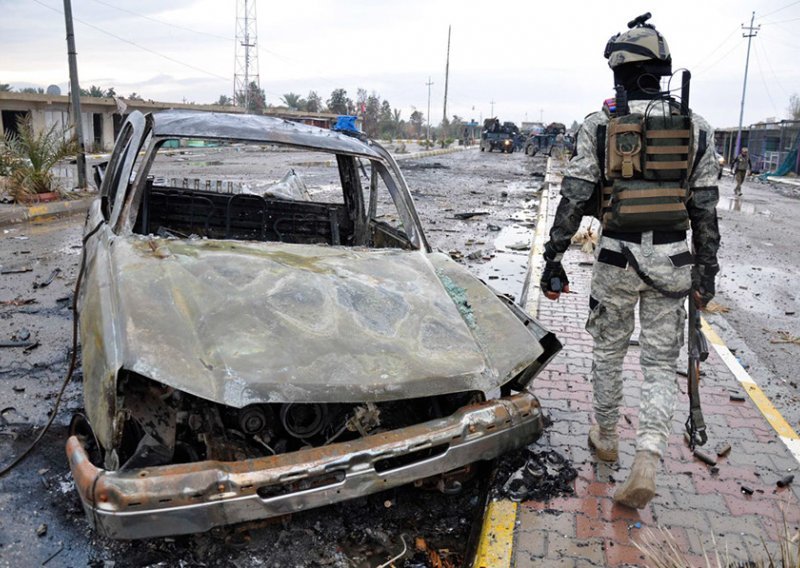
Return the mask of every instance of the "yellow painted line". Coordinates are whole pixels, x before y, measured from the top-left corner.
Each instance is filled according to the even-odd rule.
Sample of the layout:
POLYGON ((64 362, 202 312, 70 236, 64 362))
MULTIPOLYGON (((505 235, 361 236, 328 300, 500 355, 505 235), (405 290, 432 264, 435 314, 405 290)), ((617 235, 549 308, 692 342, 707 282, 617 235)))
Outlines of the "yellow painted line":
POLYGON ((800 437, 791 426, 783 417, 760 388, 756 382, 742 366, 717 333, 713 330, 705 319, 701 319, 702 330, 719 356, 741 384, 759 410, 798 462, 800 462, 800 437))
POLYGON ((762 413, 767 419, 778 434, 784 438, 793 439, 800 439, 798 435, 772 404, 760 388, 755 384, 750 384, 745 387, 751 398, 762 413))
POLYGON ((48 205, 38 205, 34 206, 29 206, 28 211, 29 216, 36 216, 43 215, 48 213, 48 205))
POLYGON ((518 503, 506 500, 491 501, 486 510, 479 540, 477 553, 471 568, 503 568, 511 566, 513 549, 514 531, 517 515, 518 503))

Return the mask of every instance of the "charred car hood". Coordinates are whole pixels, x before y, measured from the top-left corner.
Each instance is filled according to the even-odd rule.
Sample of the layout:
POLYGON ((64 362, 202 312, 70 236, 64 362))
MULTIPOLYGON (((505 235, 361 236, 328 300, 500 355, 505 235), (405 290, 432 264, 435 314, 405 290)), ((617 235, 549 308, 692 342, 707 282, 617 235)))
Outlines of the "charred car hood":
POLYGON ((354 402, 390 400, 473 390, 488 392, 502 385, 538 358, 543 349, 526 328, 484 285, 445 255, 413 251, 363 249, 310 245, 202 240, 181 240, 131 236, 114 239, 111 255, 112 277, 121 317, 118 344, 122 367, 201 398, 236 407, 270 402, 354 402))

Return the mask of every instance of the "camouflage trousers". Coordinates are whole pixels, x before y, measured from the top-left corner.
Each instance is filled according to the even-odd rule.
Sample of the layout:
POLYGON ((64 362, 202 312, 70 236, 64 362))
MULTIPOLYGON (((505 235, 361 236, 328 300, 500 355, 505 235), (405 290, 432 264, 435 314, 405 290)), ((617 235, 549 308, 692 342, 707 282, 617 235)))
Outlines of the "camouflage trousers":
POLYGON ((640 244, 602 237, 597 248, 591 287, 591 310, 586 326, 594 341, 592 375, 595 418, 601 429, 616 429, 623 396, 622 366, 635 325, 635 309, 638 302, 640 329, 640 363, 644 378, 641 388, 636 448, 663 455, 669 434, 678 389, 676 373, 676 365, 680 349, 684 342, 685 298, 670 298, 644 282, 627 262, 622 254, 625 247, 633 254, 641 271, 659 288, 672 292, 685 291, 690 287, 692 258, 685 241, 653 245, 653 232, 645 232, 640 244))
POLYGON ((735 173, 735 181, 736 183, 734 191, 734 195, 740 196, 742 193, 741 187, 746 177, 746 170, 737 170, 735 173))

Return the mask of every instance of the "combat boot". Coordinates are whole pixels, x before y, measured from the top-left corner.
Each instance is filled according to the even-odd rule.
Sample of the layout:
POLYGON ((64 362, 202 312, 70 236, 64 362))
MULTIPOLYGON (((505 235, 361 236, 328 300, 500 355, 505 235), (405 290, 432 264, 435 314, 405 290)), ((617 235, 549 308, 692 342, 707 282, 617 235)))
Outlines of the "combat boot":
POLYGON ((589 446, 594 449, 597 456, 600 460, 613 462, 618 460, 618 443, 619 437, 614 427, 612 430, 602 429, 597 425, 592 425, 589 431, 589 446))
POLYGON ((645 507, 655 495, 655 486, 656 471, 660 457, 651 451, 640 450, 636 452, 632 469, 626 481, 614 494, 613 500, 617 503, 633 508, 640 509, 645 507))

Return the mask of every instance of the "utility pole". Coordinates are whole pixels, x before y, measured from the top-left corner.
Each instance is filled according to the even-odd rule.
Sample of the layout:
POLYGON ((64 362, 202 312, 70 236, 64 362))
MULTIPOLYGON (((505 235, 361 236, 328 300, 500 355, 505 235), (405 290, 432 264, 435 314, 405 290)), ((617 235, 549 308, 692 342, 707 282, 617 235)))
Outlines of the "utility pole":
POLYGON ((427 117, 427 125, 426 142, 430 142, 430 107, 431 87, 434 83, 431 80, 430 75, 428 81, 426 84, 428 88, 428 93, 427 114, 426 119, 427 117))
POLYGON ((448 36, 447 49, 446 68, 445 81, 444 96, 444 100, 443 121, 447 121, 447 100, 448 94, 449 72, 450 41, 451 37, 451 26, 448 26, 448 36))
POLYGON ((491 109, 490 115, 493 119, 494 117, 494 106, 495 102, 493 99, 490 101, 491 109))
POLYGON ((78 77, 76 53, 73 24, 71 5, 71 0, 64 0, 64 9, 66 28, 66 37, 68 48, 68 58, 70 79, 71 101, 71 109, 74 127, 78 145, 77 164, 78 187, 84 190, 87 186, 86 181, 86 167, 85 146, 83 134, 81 109, 80 106, 80 90, 78 77))
POLYGON ((540 121, 539 121, 543 126, 543 109, 540 109, 540 121))
POLYGON ((738 129, 735 155, 739 155, 741 147, 742 128, 744 107, 748 73, 751 44, 752 38, 756 36, 760 28, 760 25, 755 27, 753 25, 755 12, 753 11, 751 15, 751 19, 749 27, 742 24, 742 29, 747 30, 747 33, 743 33, 742 36, 748 38, 748 44, 742 94, 738 129))

